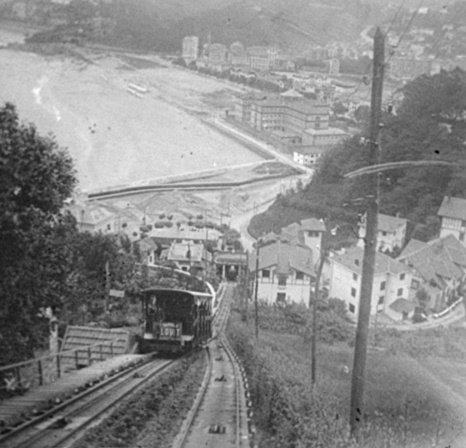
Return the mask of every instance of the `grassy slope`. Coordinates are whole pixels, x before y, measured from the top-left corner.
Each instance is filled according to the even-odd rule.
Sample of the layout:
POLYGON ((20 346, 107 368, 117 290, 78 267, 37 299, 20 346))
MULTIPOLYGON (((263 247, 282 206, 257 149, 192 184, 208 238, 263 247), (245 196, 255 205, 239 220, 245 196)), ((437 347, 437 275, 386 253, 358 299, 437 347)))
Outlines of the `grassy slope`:
POLYGON ((311 368, 310 349, 299 337, 261 330, 259 344, 254 345, 252 324, 247 328, 234 313, 230 323, 230 337, 234 339, 237 352, 242 357, 249 377, 252 393, 260 391, 260 396, 254 396, 254 402, 262 408, 255 411, 262 433, 260 446, 279 446, 284 443, 282 436, 298 439, 304 446, 349 447, 388 447, 465 446, 465 431, 466 401, 460 393, 466 394, 465 389, 450 390, 447 379, 452 373, 449 361, 443 360, 436 368, 436 375, 431 372, 432 363, 421 362, 406 355, 389 355, 385 352, 369 352, 367 366, 365 422, 362 441, 355 445, 347 438, 346 427, 350 395, 350 375, 345 375, 340 371, 343 365, 352 366, 352 349, 345 344, 338 344, 331 346, 320 344, 318 350, 318 385, 314 396, 309 388, 309 377, 311 368), (282 392, 294 389, 292 409, 304 409, 312 419, 303 423, 303 415, 296 417, 288 409, 280 416, 264 412, 268 402, 272 402, 276 409, 280 400, 269 397, 278 383, 282 392), (287 432, 286 428, 294 424, 293 429, 287 432), (285 426, 283 420, 289 420, 285 426), (438 380, 443 375, 443 381, 438 380))

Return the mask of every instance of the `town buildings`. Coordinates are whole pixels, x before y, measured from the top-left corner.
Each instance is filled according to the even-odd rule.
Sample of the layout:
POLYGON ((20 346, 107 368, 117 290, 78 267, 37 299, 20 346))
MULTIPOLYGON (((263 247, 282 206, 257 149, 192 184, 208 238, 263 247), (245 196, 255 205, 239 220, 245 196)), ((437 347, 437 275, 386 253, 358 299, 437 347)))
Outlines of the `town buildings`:
MULTIPOLYGON (((416 303, 409 299, 409 295, 412 277, 411 268, 407 265, 399 262, 380 252, 376 252, 375 270, 371 301, 371 315, 382 312, 394 320, 405 320, 413 315, 416 303)), ((355 246, 338 254, 334 254, 329 258, 330 268, 330 285, 329 296, 337 298, 344 301, 348 309, 350 318, 356 319, 359 312, 359 305, 363 258, 364 252, 362 248, 355 246)))
POLYGON ((330 106, 326 103, 321 101, 308 99, 298 92, 292 89, 281 94, 269 95, 248 94, 238 98, 235 107, 235 116, 236 120, 263 134, 266 139, 268 138, 292 153, 295 161, 304 165, 312 166, 330 149, 347 136, 345 132, 339 129, 329 127, 330 106))
POLYGON ((181 242, 172 242, 166 254, 165 260, 176 264, 181 271, 189 272, 196 271, 196 274, 205 275, 211 272, 212 262, 212 254, 206 249, 204 244, 198 244, 187 241, 181 242))
POLYGON ((445 196, 437 215, 441 218, 440 238, 450 235, 454 235, 463 245, 466 245, 465 239, 466 227, 466 199, 445 196))
POLYGON ((456 289, 462 284, 466 271, 466 248, 460 243, 456 237, 451 234, 427 243, 412 239, 403 250, 397 260, 412 268, 413 274, 411 285, 412 297, 422 288, 428 295, 427 309, 441 310, 447 303, 451 304, 460 294, 456 289))
MULTIPOLYGON (((402 249, 405 243, 407 227, 407 221, 406 219, 383 214, 378 214, 378 222, 377 243, 376 250, 392 252, 397 249, 402 249)), ((364 246, 364 240, 366 233, 366 214, 362 218, 359 228, 359 238, 358 245, 362 247, 364 246)))
POLYGON ((279 239, 259 247, 258 266, 257 277, 256 274, 256 252, 252 253, 249 259, 249 271, 253 277, 251 288, 253 292, 255 286, 254 282, 256 277, 258 282, 258 300, 266 302, 270 304, 275 303, 283 304, 288 303, 297 303, 308 304, 310 294, 311 286, 315 279, 314 263, 312 250, 305 246, 292 244, 279 239))
POLYGON ((187 63, 197 60, 199 56, 199 38, 196 36, 187 36, 183 39, 182 46, 182 56, 187 63))

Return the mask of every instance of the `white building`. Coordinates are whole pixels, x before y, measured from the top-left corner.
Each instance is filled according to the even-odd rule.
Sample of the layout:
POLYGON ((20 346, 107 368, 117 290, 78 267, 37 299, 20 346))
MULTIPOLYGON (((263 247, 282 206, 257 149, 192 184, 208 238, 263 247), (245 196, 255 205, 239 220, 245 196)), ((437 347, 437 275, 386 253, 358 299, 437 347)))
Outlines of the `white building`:
POLYGON ((309 247, 315 255, 316 262, 320 257, 320 253, 322 245, 322 236, 326 229, 324 222, 315 218, 309 218, 311 219, 302 220, 301 223, 304 233, 305 245, 309 247))
MULTIPOLYGON (((374 315, 379 312, 383 312, 394 320, 402 320, 412 316, 416 304, 408 299, 412 276, 411 268, 377 251, 371 302, 371 314, 374 315)), ((359 247, 354 247, 341 254, 334 254, 330 259, 330 297, 343 300, 347 307, 350 318, 357 319, 359 308, 363 255, 363 250, 359 247)))
MULTIPOLYGON (((307 247, 300 245, 294 245, 278 240, 259 248, 258 287, 258 299, 270 303, 302 303, 307 305, 309 300, 311 284, 314 282, 315 276, 312 251, 307 247)), ((254 283, 256 270, 256 253, 254 252, 249 258, 249 270, 252 275, 253 288, 255 287, 254 283)))
MULTIPOLYGON (((387 250, 392 251, 396 248, 401 249, 404 245, 406 237, 407 220, 405 219, 383 214, 378 214, 378 222, 377 243, 376 250, 386 251, 387 250)), ((364 215, 359 228, 359 234, 360 238, 357 244, 361 247, 364 247, 364 238, 366 234, 366 215, 364 215)))
POLYGON ((173 242, 168 251, 167 256, 167 261, 171 261, 177 264, 179 268, 184 271, 189 271, 194 268, 205 273, 209 271, 212 263, 212 256, 205 248, 204 244, 196 244, 189 241, 184 241, 180 243, 173 242))
POLYGON ((187 36, 183 39, 182 46, 182 56, 185 60, 188 63, 192 61, 197 59, 199 55, 199 38, 196 36, 187 36))
POLYGON ((454 235, 463 245, 466 245, 465 239, 466 227, 466 199, 458 198, 448 196, 444 198, 437 215, 441 218, 440 238, 450 235, 454 235))

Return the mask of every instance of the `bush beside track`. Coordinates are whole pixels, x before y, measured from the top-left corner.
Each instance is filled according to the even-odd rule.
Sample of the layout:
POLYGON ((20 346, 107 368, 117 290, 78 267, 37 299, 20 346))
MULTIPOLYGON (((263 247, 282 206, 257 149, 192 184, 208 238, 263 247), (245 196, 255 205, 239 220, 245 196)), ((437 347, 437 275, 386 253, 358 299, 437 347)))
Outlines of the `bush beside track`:
POLYGON ((132 396, 114 411, 111 416, 96 427, 88 431, 87 435, 81 440, 73 445, 73 448, 106 447, 125 448, 131 446, 137 446, 141 448, 159 446, 170 446, 177 434, 185 417, 192 405, 204 375, 206 365, 205 350, 195 352, 190 356, 182 360, 146 386, 146 389, 132 396))

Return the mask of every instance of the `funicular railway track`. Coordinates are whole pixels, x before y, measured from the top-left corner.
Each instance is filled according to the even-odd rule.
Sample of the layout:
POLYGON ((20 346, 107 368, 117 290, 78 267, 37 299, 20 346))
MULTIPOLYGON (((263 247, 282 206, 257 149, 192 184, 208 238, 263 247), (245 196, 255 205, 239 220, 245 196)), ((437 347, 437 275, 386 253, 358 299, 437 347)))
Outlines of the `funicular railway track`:
MULTIPOLYGON (((107 418, 119 403, 172 366, 191 354, 190 351, 183 356, 173 359, 161 359, 152 355, 131 364, 123 370, 116 370, 75 390, 64 399, 50 404, 50 408, 44 411, 4 434, 0 435, 0 447, 5 448, 62 448, 69 447, 83 436, 86 430, 107 418)), ((222 333, 228 317, 228 303, 231 293, 228 286, 225 296, 221 303, 213 320, 214 333, 217 335, 222 333)), ((216 340, 215 336, 209 340, 209 344, 216 340)))
POLYGON ((243 371, 235 354, 229 344, 224 332, 229 314, 229 309, 234 287, 228 284, 225 294, 224 299, 214 322, 214 337, 208 342, 208 358, 209 364, 202 384, 194 404, 173 444, 173 448, 220 447, 243 447, 250 446, 247 412, 245 384, 241 375, 243 371))
POLYGON ((149 358, 109 377, 103 378, 96 384, 88 384, 74 395, 47 411, 16 428, 12 431, 0 437, 0 447, 5 448, 59 448, 63 448, 69 446, 83 435, 84 431, 103 420, 114 407, 125 398, 139 389, 146 383, 154 379, 181 359, 157 359, 149 358))

